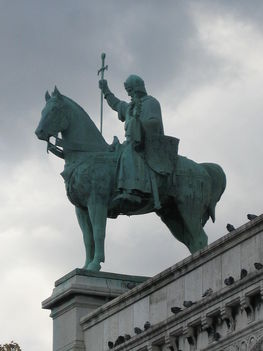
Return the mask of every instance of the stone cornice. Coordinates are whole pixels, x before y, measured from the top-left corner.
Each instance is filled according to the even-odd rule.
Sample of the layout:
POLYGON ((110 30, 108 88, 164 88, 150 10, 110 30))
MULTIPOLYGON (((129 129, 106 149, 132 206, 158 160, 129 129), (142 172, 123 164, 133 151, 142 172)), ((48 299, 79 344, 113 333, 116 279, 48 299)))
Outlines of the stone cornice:
POLYGON ((88 277, 110 279, 125 281, 125 280, 130 282, 141 283, 148 279, 149 279, 149 277, 141 276, 134 276, 122 274, 107 272, 97 272, 91 271, 84 269, 77 268, 75 269, 56 281, 55 283, 55 287, 57 287, 62 284, 69 280, 73 277, 78 276, 86 276, 88 277))
POLYGON ((90 296, 107 297, 108 299, 109 295, 112 299, 113 298, 117 297, 124 292, 120 289, 112 289, 109 293, 109 289, 103 288, 98 289, 94 288, 87 288, 86 286, 79 284, 73 284, 70 288, 65 291, 63 291, 55 296, 54 297, 52 296, 42 302, 42 308, 45 309, 52 309, 57 303, 73 297, 76 295, 90 296))
POLYGON ((42 309, 52 309, 77 295, 88 296, 86 297, 101 299, 105 298, 104 303, 117 297, 128 291, 137 285, 149 278, 145 277, 131 276, 106 272, 93 272, 81 269, 76 269, 55 282, 55 287, 51 296, 42 302, 42 309))

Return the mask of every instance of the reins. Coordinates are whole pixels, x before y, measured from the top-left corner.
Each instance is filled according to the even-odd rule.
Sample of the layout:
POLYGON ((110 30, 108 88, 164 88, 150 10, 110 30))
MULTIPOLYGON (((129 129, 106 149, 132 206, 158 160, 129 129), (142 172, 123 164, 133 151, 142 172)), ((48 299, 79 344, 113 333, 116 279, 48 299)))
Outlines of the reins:
MULTIPOLYGON (((89 143, 82 143, 65 141, 57 136, 58 135, 54 135, 55 140, 55 144, 51 143, 49 139, 47 142, 47 152, 51 152, 58 157, 63 159, 65 158, 64 149, 68 151, 75 152, 94 152, 98 151, 98 150, 98 146, 95 144, 93 145, 89 143), (62 148, 63 150, 59 149, 62 148)), ((103 150, 99 150, 100 151, 105 151, 103 150)))
POLYGON ((63 159, 65 158, 63 150, 62 150, 57 146, 60 146, 58 140, 60 139, 62 142, 62 139, 58 138, 58 136, 54 136, 55 140, 55 144, 52 144, 48 138, 47 145, 47 153, 51 152, 56 156, 63 159))

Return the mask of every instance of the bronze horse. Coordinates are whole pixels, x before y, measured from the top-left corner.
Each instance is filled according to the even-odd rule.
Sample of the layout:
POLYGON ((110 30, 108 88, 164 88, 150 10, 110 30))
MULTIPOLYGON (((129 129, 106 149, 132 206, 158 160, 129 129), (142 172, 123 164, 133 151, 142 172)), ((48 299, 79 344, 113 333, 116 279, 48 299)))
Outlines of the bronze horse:
POLYGON ((154 199, 150 197, 132 209, 125 209, 125 206, 118 208, 114 207, 112 200, 116 195, 116 167, 122 148, 116 139, 112 146, 108 144, 86 112, 75 102, 61 94, 56 87, 51 96, 46 92, 46 104, 42 112, 42 117, 36 130, 37 137, 48 142, 48 149, 60 157, 65 158, 65 166, 62 175, 65 181, 68 198, 75 206, 77 218, 82 231, 86 252, 85 269, 99 271, 101 267, 100 263, 105 261, 104 244, 107 217, 115 218, 120 214, 134 215, 155 212, 167 226, 174 237, 186 245, 192 254, 207 245, 207 236, 203 228, 210 216, 215 222, 215 207, 226 187, 226 178, 222 169, 219 165, 211 163, 198 164, 180 155, 174 155, 175 167, 171 176, 158 176, 160 207, 157 211, 154 205, 154 199), (48 141, 51 136, 56 137, 56 147, 48 141), (62 137, 58 138, 60 132, 62 137))

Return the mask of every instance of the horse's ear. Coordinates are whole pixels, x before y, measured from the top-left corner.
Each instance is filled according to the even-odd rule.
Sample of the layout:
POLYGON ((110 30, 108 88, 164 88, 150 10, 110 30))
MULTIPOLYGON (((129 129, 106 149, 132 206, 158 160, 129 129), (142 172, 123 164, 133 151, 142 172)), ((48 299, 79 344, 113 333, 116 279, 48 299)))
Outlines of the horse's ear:
POLYGON ((56 86, 55 86, 54 90, 52 94, 52 96, 56 97, 57 98, 62 98, 62 95, 59 91, 56 86))
POLYGON ((45 96, 45 101, 47 102, 51 97, 48 91, 46 91, 45 96))

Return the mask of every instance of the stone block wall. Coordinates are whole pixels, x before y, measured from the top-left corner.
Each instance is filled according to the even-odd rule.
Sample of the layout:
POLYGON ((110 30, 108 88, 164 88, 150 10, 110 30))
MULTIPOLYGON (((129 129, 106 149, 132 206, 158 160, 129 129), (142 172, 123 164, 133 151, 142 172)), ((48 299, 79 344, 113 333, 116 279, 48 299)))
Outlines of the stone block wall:
POLYGON ((263 263, 263 214, 257 218, 216 241, 204 249, 189 257, 102 306, 87 315, 80 318, 85 350, 92 351, 107 351, 112 342, 115 350, 133 350, 162 351, 167 349, 171 351, 214 350, 223 350, 232 351, 251 350, 259 345, 260 339, 263 335, 263 269, 256 269, 255 263, 263 263), (178 307, 182 310, 175 314, 171 311, 171 307, 178 307), (193 301, 192 306, 188 307, 183 306, 185 302, 193 301), (148 320, 150 327, 144 331, 144 325, 148 320), (141 333, 135 333, 134 328, 141 328, 141 333), (227 278, 229 286, 224 282, 227 278), (202 296, 208 291, 207 296, 202 296))

